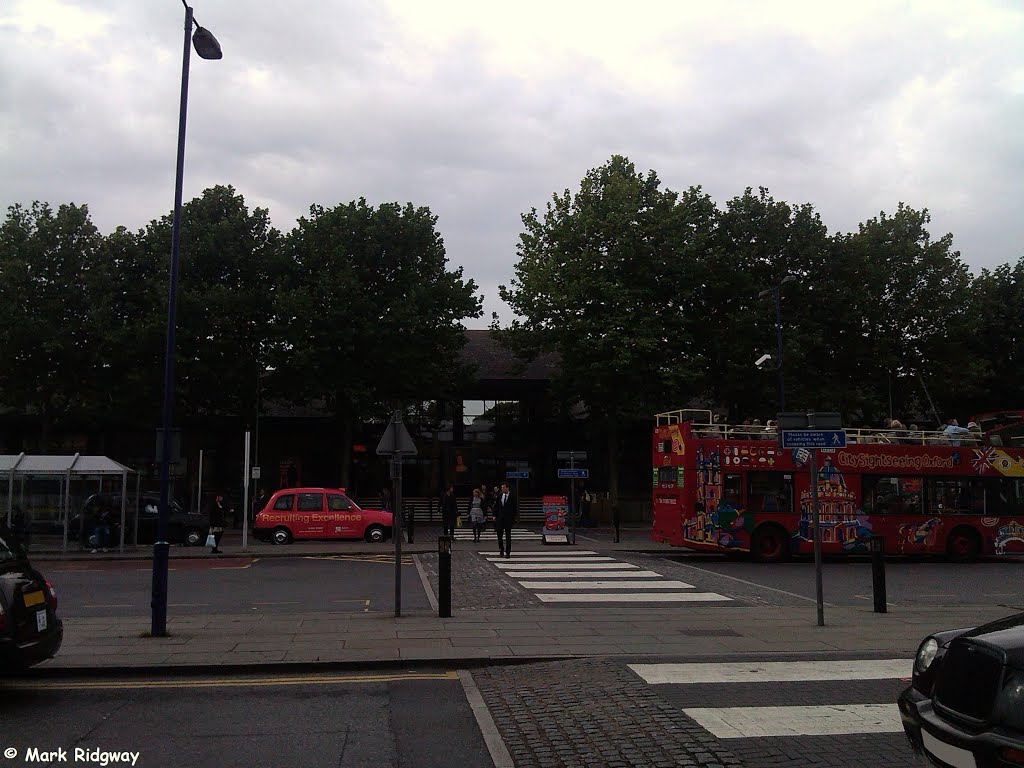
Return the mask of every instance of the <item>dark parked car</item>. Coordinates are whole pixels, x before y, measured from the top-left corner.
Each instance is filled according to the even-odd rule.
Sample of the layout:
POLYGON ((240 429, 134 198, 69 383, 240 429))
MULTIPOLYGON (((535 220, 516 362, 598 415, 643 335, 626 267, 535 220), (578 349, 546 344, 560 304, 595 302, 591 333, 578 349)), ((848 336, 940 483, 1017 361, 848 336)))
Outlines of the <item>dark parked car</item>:
POLYGON ((904 728, 913 748, 939 767, 1004 768, 1024 765, 1024 613, 975 628, 938 632, 926 638, 919 648, 914 663, 912 685, 900 695, 898 703, 904 728))
POLYGON ((0 522, 0 671, 9 672, 24 669, 54 656, 60 648, 63 637, 63 624, 56 614, 57 606, 56 595, 50 583, 30 565, 27 554, 21 543, 4 524, 0 522))
MULTIPOLYGON (((104 510, 108 510, 110 534, 106 547, 116 547, 120 540, 121 495, 116 493, 94 494, 87 498, 83 506, 85 518, 84 532, 78 514, 69 520, 69 536, 71 540, 82 539, 83 545, 95 546, 98 542, 92 539, 104 510)), ((207 515, 185 511, 177 502, 172 500, 168 524, 168 540, 172 543, 194 546, 203 545, 210 525, 207 515)), ((159 494, 144 493, 139 496, 138 507, 138 544, 152 544, 156 539, 159 503, 159 494)), ((134 497, 129 495, 126 510, 125 544, 134 544, 134 497)))

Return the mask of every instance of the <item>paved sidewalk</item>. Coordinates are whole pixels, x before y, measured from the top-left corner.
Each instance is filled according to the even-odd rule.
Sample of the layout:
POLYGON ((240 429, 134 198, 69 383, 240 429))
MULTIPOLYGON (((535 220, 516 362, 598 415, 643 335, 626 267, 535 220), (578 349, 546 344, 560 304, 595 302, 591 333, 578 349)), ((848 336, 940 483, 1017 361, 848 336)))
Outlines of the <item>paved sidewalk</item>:
MULTIPOLYGON (((607 657, 695 659, 730 656, 865 654, 911 657, 924 636, 938 629, 974 625, 1006 615, 1006 607, 909 608, 902 605, 885 614, 874 614, 869 607, 826 606, 826 627, 817 627, 814 603, 791 606, 719 605, 650 606, 524 606, 512 604, 456 609, 452 618, 439 619, 434 611, 406 611, 397 619, 390 612, 336 613, 315 610, 315 597, 306 613, 168 616, 168 638, 149 638, 150 612, 142 606, 138 615, 125 618, 64 618, 65 640, 59 655, 38 669, 93 671, 159 667, 200 668, 303 664, 355 665, 425 663, 470 666, 496 660, 607 657)), ((296 557, 345 554, 390 554, 394 543, 314 542, 278 547, 257 542, 243 552, 238 538, 227 538, 222 557, 296 557)), ((648 541, 645 530, 631 530, 616 544, 609 530, 588 529, 577 547, 603 551, 663 551, 672 549, 648 541)), ((45 574, 47 560, 139 559, 142 553, 61 555, 34 552, 31 556, 45 574)), ((415 545, 403 544, 403 554, 435 554, 438 527, 418 526, 415 545)), ((206 548, 173 547, 172 558, 214 558, 206 548)), ((419 574, 434 606, 436 601, 423 564, 428 558, 417 558, 419 574)), ((455 552, 479 550, 474 542, 455 542, 455 552)), ((518 551, 552 550, 539 544, 523 544, 518 551)))

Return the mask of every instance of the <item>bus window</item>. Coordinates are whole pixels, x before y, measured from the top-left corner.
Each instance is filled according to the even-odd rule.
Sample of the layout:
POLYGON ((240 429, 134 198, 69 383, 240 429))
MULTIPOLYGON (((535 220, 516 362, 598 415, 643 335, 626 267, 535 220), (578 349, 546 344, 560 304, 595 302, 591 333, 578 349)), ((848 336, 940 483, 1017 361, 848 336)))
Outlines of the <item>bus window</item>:
POLYGON ((722 501, 721 506, 731 505, 735 508, 742 508, 743 503, 742 498, 742 488, 741 475, 737 474, 726 474, 724 477, 722 501))
POLYGON ((747 492, 748 508, 753 512, 776 513, 789 513, 793 512, 792 503, 793 495, 791 477, 778 472, 750 472, 747 476, 747 492))
POLYGON ((863 507, 866 512, 877 514, 917 514, 921 513, 922 483, 921 478, 907 477, 884 477, 864 476, 862 482, 863 507))
POLYGON ((984 514, 986 510, 986 495, 982 481, 978 479, 959 479, 937 478, 928 480, 929 490, 930 514, 984 514))

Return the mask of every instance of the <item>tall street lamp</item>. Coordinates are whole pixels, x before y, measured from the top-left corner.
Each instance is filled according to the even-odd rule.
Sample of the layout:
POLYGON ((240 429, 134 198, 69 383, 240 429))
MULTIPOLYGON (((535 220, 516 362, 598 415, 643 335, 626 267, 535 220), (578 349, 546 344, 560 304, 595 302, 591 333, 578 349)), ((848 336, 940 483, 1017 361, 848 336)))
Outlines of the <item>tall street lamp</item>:
POLYGON ((177 290, 179 267, 182 188, 190 56, 190 36, 197 54, 204 59, 222 59, 221 47, 213 34, 194 21, 192 8, 183 0, 185 10, 184 39, 178 136, 176 173, 166 337, 163 409, 162 453, 160 459, 160 499, 156 541, 154 545, 151 607, 152 611, 151 636, 166 636, 167 589, 169 549, 168 534, 171 437, 174 385, 174 365, 177 290))
POLYGON ((781 306, 780 295, 782 286, 796 281, 797 277, 793 275, 786 275, 777 286, 760 291, 758 295, 759 300, 771 294, 774 298, 775 312, 775 323, 777 343, 777 371, 779 411, 785 412, 785 400, 783 362, 782 330, 781 319, 781 306))

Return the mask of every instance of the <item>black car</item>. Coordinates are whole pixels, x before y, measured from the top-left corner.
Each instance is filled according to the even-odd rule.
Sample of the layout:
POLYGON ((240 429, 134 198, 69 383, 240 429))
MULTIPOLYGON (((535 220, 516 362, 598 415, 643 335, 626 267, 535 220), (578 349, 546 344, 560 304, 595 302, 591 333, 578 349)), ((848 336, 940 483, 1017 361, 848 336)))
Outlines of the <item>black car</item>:
POLYGON ((927 637, 919 647, 914 663, 912 685, 900 695, 898 703, 905 731, 915 751, 942 768, 1005 768, 1024 765, 1024 613, 975 628, 940 632, 927 637))
POLYGON ((0 672, 9 672, 21 670, 52 657, 58 652, 63 640, 63 624, 56 614, 57 600, 55 593, 48 581, 30 565, 26 552, 21 543, 4 524, 0 523, 0 672))
MULTIPOLYGON (((83 525, 78 514, 69 520, 69 539, 80 540, 83 546, 95 547, 101 544, 93 538, 105 510, 108 514, 110 534, 106 544, 108 548, 117 547, 120 541, 121 493, 98 493, 88 497, 83 506, 85 519, 83 525)), ((209 529, 208 516, 198 513, 185 511, 178 502, 171 500, 168 524, 168 542, 198 547, 204 543, 209 529)), ((152 544, 156 539, 159 504, 159 494, 142 493, 138 501, 138 544, 152 544)), ((135 502, 134 497, 129 495, 126 507, 125 544, 134 544, 135 502)))

